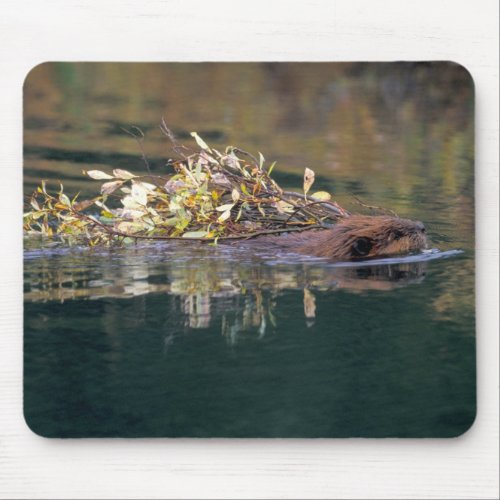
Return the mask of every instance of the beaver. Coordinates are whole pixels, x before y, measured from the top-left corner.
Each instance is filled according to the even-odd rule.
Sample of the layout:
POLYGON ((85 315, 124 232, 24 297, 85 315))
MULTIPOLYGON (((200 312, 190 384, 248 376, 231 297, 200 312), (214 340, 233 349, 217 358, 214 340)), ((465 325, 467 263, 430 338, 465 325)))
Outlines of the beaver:
POLYGON ((268 236, 258 239, 265 240, 266 244, 295 252, 318 257, 322 257, 337 261, 348 261, 400 255, 423 250, 428 246, 425 227, 422 222, 391 216, 376 216, 352 215, 343 219, 332 228, 298 233, 291 233, 280 236, 268 236))

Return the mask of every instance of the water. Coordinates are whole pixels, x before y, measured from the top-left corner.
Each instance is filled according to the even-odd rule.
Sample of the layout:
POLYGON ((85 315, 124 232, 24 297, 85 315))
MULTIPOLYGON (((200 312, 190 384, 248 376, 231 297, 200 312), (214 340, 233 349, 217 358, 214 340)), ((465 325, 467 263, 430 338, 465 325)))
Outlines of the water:
POLYGON ((286 187, 299 188, 304 165, 315 169, 318 189, 329 189, 348 210, 361 211, 350 194, 361 197, 368 204, 387 206, 403 216, 425 221, 434 250, 420 255, 355 264, 335 263, 309 257, 250 250, 240 245, 154 244, 149 242, 118 249, 67 248, 29 239, 25 243, 25 416, 30 427, 39 434, 56 437, 121 436, 280 437, 449 437, 461 434, 472 424, 475 413, 474 225, 473 196, 473 98, 469 80, 460 68, 447 65, 270 65, 50 64, 35 68, 25 87, 25 189, 28 194, 40 178, 61 179, 67 191, 89 193, 97 186, 80 175, 82 168, 142 170, 140 152, 119 126, 138 125, 146 132, 146 146, 153 169, 160 172, 170 152, 156 127, 163 114, 181 138, 194 129, 215 147, 230 143, 278 161, 276 179, 286 187))

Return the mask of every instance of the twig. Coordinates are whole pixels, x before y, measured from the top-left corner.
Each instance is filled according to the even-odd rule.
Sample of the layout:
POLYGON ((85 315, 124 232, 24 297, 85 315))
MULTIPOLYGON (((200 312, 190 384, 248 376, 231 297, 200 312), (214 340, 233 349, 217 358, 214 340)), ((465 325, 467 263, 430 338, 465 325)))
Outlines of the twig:
POLYGON ((318 216, 305 210, 304 209, 311 206, 319 204, 324 204, 329 202, 326 201, 314 201, 303 206, 299 206, 283 223, 283 225, 284 225, 288 224, 291 219, 300 211, 302 211, 308 215, 308 216, 312 216, 322 227, 325 227, 324 223, 320 220, 318 216))
POLYGON ((394 217, 398 217, 398 216, 393 210, 382 207, 376 206, 368 205, 364 203, 356 196, 352 194, 350 195, 355 199, 358 204, 366 208, 374 210, 380 210, 387 213, 387 212, 394 216, 394 217))
POLYGON ((205 238, 198 237, 194 238, 186 238, 181 236, 177 237, 171 236, 160 236, 129 234, 109 227, 94 218, 80 212, 73 210, 70 211, 77 217, 85 219, 94 224, 99 226, 110 234, 126 238, 137 239, 160 240, 164 241, 169 240, 194 241, 209 242, 216 240, 225 240, 248 239, 263 235, 274 234, 295 231, 302 231, 310 229, 321 228, 319 225, 309 225, 305 227, 295 228, 285 228, 270 230, 255 231, 257 232, 232 236, 205 238))
POLYGON ((131 128, 136 130, 139 132, 140 136, 139 136, 135 134, 130 130, 128 130, 123 127, 121 127, 121 131, 122 130, 129 135, 131 135, 137 142, 141 151, 143 161, 149 174, 152 175, 149 162, 146 155, 143 145, 144 138, 145 136, 143 132, 140 128, 136 126, 132 126, 131 128))
POLYGON ((256 167, 259 167, 259 163, 255 157, 250 153, 241 149, 236 147, 232 147, 232 151, 236 153, 240 153, 249 157, 254 161, 256 167))

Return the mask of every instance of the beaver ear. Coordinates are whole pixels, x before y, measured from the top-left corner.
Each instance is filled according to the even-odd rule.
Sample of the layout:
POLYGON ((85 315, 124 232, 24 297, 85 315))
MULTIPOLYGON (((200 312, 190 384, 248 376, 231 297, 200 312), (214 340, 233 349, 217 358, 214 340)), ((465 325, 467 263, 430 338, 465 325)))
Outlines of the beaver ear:
POLYGON ((352 254, 353 256, 362 257, 367 256, 370 252, 373 246, 372 240, 368 238, 364 237, 360 237, 355 240, 351 248, 352 254))

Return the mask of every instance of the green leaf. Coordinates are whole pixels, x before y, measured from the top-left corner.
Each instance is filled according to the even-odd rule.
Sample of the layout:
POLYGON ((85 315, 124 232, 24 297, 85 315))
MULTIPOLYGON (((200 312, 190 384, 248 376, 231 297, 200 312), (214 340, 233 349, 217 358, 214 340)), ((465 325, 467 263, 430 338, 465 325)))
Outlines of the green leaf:
POLYGON ((196 132, 191 132, 191 136, 195 139, 199 147, 204 150, 211 152, 210 148, 196 132))
POLYGON ((276 161, 274 161, 270 166, 268 170, 268 175, 270 176, 276 164, 276 161))

